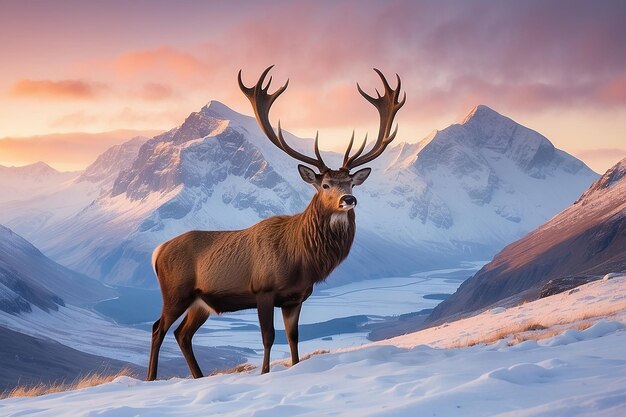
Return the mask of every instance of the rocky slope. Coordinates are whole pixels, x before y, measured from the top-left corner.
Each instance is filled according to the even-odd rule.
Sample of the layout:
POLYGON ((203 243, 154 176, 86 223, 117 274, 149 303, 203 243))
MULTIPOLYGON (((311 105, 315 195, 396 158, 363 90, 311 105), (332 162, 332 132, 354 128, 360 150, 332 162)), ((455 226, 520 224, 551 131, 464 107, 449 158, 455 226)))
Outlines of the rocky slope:
POLYGON ((544 284, 550 280, 570 276, 601 276, 609 273, 626 271, 626 157, 611 168, 598 180, 571 206, 523 238, 507 246, 474 276, 463 283, 454 295, 437 306, 427 321, 432 322, 446 320, 503 302, 510 298, 514 301, 537 298, 544 284))

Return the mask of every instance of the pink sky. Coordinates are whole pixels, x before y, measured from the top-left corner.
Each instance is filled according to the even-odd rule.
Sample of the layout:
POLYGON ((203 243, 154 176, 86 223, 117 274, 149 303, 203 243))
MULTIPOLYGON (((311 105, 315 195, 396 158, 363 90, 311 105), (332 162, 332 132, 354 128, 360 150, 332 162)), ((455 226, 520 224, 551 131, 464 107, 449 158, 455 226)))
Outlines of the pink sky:
MULTIPOLYGON (((408 102, 397 117, 400 127, 397 141, 418 141, 432 131, 458 121, 474 106, 482 103, 547 136, 557 146, 581 158, 597 171, 603 171, 626 154, 626 16, 626 3, 615 1, 528 1, 468 2, 364 1, 273 2, 69 1, 0 1, 0 137, 21 137, 69 132, 104 132, 122 129, 150 130, 171 128, 214 98, 239 111, 250 115, 249 104, 237 87, 236 72, 241 68, 249 85, 269 64, 277 64, 273 72, 276 85, 290 78, 290 87, 275 105, 271 116, 294 134, 311 138, 319 128, 322 148, 342 149, 355 127, 359 136, 376 129, 376 112, 355 90, 357 80, 367 92, 380 85, 371 67, 402 76, 408 102)), ((55 167, 74 169, 89 164, 94 157, 77 143, 76 151, 85 162, 64 162, 64 154, 51 152, 48 161, 55 167)), ((30 162, 3 155, 0 141, 0 164, 30 162)))

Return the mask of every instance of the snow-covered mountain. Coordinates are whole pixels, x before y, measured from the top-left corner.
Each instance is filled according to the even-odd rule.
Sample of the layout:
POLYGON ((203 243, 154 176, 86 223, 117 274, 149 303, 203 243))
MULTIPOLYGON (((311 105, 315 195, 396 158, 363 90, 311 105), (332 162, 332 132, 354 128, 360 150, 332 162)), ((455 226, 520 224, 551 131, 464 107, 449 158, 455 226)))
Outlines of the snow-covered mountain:
MULTIPOLYGON (((0 185, 5 183, 7 188, 14 188, 22 191, 5 201, 0 200, 0 222, 11 228, 26 238, 36 243, 40 243, 42 239, 41 231, 70 218, 89 206, 92 202, 102 195, 110 193, 114 182, 121 170, 129 167, 137 156, 140 147, 148 138, 138 136, 122 144, 113 146, 103 153, 89 166, 83 172, 56 173, 48 170, 48 174, 44 176, 43 185, 36 188, 30 187, 31 180, 29 176, 13 174, 2 178, 0 185)), ((19 172, 29 167, 11 168, 12 172, 19 172)), ((32 166, 42 166, 41 162, 32 166)))
POLYGON ((612 272, 626 271, 626 157, 610 169, 587 190, 575 203, 523 238, 507 246, 474 276, 463 283, 454 295, 435 308, 428 321, 438 321, 484 308, 509 297, 517 299, 535 299, 548 280, 571 276, 602 275, 612 272))
MULTIPOLYGON (((435 133, 417 144, 400 144, 390 149, 371 165, 374 170, 367 182, 354 192, 360 200, 357 210, 357 236, 351 254, 328 281, 332 285, 369 277, 406 274, 423 268, 449 266, 463 260, 487 259, 508 243, 522 236, 570 204, 598 176, 582 162, 555 148, 546 138, 483 106, 477 106, 463 122, 435 133)), ((115 162, 121 170, 110 189, 61 221, 49 222, 37 233, 28 236, 54 259, 72 268, 111 283, 152 287, 156 285, 149 261, 151 250, 160 243, 189 229, 234 229, 247 227, 270 215, 292 213, 303 210, 314 190, 298 178, 297 163, 269 142, 261 132, 255 119, 237 113, 220 103, 213 101, 198 112, 193 113, 179 126, 143 144, 131 165, 124 166, 125 161, 115 162)), ((300 139, 286 133, 287 141, 302 152, 312 153, 312 141, 300 139)), ((338 165, 341 155, 328 154, 324 157, 333 165, 338 165)))
POLYGON ((100 155, 94 162, 83 171, 77 181, 85 181, 102 184, 103 188, 112 184, 118 176, 121 170, 131 165, 136 158, 140 148, 149 138, 141 136, 137 136, 122 144, 113 146, 100 155))
POLYGON ((63 267, 45 256, 31 244, 7 228, 0 225, 0 311, 11 313, 31 312, 34 305, 43 311, 57 310, 59 306, 64 306, 66 302, 79 306, 85 306, 113 295, 113 290, 94 280, 63 267))
POLYGON ((59 172, 42 161, 29 165, 17 167, 8 167, 0 165, 0 206, 12 201, 45 195, 58 188, 65 182, 76 176, 76 173, 70 172, 59 172))

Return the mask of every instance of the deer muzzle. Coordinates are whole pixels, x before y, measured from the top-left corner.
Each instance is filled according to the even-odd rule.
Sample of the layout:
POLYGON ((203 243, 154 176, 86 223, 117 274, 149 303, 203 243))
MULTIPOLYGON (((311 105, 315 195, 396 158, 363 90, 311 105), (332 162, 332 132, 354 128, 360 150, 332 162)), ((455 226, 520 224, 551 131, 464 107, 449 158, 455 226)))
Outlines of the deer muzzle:
POLYGON ((345 194, 340 197, 339 203, 339 207, 343 210, 347 211, 354 208, 357 204, 357 200, 353 195, 349 194, 345 194))

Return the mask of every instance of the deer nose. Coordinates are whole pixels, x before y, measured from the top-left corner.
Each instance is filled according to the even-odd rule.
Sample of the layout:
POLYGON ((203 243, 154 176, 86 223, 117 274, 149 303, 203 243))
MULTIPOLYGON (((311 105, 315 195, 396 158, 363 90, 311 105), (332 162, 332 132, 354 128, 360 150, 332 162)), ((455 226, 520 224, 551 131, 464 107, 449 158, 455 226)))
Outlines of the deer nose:
POLYGON ((357 200, 353 195, 347 194, 340 197, 340 205, 344 205, 343 204, 347 205, 354 206, 357 204, 357 200))

